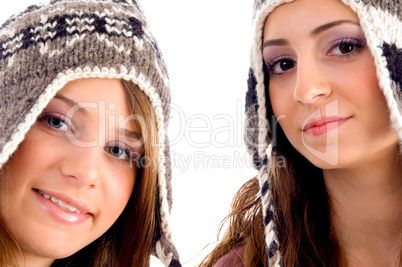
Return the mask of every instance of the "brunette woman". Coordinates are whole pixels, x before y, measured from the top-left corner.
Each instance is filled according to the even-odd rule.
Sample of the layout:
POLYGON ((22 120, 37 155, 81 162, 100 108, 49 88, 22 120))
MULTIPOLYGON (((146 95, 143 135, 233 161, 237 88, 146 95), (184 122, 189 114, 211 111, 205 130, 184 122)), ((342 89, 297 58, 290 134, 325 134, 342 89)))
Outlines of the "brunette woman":
POLYGON ((245 137, 247 145, 259 174, 243 186, 237 194, 228 218, 230 225, 223 239, 201 266, 402 266, 402 170, 400 154, 402 150, 402 71, 402 9, 399 0, 328 0, 262 1, 258 0, 254 2, 253 23, 254 34, 246 102, 246 122, 245 137))

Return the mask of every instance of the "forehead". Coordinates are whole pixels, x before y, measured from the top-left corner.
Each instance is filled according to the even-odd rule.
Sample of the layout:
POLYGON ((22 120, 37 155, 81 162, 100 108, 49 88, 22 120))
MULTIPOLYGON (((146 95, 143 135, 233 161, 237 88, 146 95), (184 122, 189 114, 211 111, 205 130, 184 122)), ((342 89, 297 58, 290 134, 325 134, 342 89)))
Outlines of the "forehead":
POLYGON ((315 27, 338 20, 350 20, 358 22, 359 20, 356 14, 347 6, 339 0, 296 0, 292 2, 283 4, 275 8, 266 18, 264 30, 264 38, 270 36, 280 37, 284 33, 300 32, 304 30, 310 30, 315 27))
POLYGON ((112 111, 117 110, 124 113, 130 113, 129 104, 129 100, 127 96, 126 91, 121 81, 117 79, 93 78, 88 78, 86 79, 81 79, 70 82, 59 91, 58 94, 64 97, 66 97, 78 103, 94 103, 98 104, 102 102, 113 107, 108 109, 107 111, 112 111))

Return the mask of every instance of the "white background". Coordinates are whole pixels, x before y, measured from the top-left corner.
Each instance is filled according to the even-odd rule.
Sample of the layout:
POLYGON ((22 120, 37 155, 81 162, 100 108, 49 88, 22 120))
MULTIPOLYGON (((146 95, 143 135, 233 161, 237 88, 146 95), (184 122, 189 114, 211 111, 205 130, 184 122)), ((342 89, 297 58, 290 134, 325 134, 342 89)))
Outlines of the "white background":
MULTIPOLYGON (((232 197, 241 185, 257 173, 252 167, 243 142, 243 132, 244 110, 250 39, 252 1, 238 0, 206 0, 202 1, 180 0, 142 0, 142 4, 152 32, 156 38, 164 56, 170 73, 172 100, 172 110, 169 134, 171 142, 173 177, 173 196, 174 202, 171 218, 171 229, 173 233, 173 239, 180 254, 183 266, 196 266, 213 247, 217 237, 217 230, 221 221, 228 213, 232 197)), ((3 3, 0 13, 1 24, 11 15, 38 1, 34 0, 14 0, 3 3)), ((157 261, 153 259, 151 267, 163 266, 157 261)))

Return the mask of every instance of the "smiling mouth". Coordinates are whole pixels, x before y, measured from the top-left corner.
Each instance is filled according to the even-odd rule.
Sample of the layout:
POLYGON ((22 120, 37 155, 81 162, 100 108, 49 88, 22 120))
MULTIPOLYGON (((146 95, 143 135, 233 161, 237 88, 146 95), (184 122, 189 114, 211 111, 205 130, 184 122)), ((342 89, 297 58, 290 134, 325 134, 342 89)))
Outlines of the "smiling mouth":
POLYGON ((60 199, 53 197, 50 196, 45 194, 45 193, 40 190, 36 190, 37 192, 45 198, 49 200, 55 204, 60 208, 65 211, 79 213, 84 214, 86 213, 82 212, 76 208, 67 204, 63 201, 60 199))
POLYGON ((344 123, 352 117, 333 117, 327 118, 323 117, 323 118, 312 120, 303 127, 302 131, 310 135, 316 136, 324 134, 331 130, 335 129, 344 123))

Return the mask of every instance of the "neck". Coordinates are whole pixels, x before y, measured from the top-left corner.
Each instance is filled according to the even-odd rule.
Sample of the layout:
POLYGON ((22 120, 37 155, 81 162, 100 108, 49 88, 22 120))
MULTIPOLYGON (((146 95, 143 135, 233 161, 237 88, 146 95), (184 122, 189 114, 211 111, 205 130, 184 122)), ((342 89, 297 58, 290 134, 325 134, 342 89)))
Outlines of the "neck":
POLYGON ((342 254, 348 265, 369 266, 382 266, 386 262, 386 266, 397 266, 401 265, 402 239, 402 167, 401 160, 398 156, 399 146, 389 151, 379 154, 371 161, 352 168, 323 171, 324 178, 331 204, 331 219, 337 238, 342 249, 342 254))
POLYGON ((21 256, 17 257, 17 265, 15 266, 28 267, 48 267, 52 265, 54 261, 55 260, 46 259, 42 258, 38 258, 34 256, 29 255, 25 255, 19 254, 21 256))

